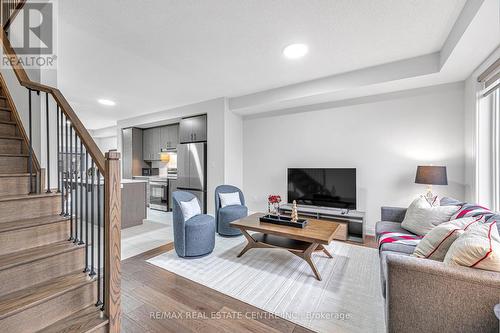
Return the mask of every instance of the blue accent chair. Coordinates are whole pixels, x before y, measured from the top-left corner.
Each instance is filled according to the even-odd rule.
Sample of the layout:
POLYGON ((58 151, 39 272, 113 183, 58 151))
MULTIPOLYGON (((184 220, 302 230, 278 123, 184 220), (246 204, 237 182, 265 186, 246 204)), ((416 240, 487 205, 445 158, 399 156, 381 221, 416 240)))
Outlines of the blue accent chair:
POLYGON ((215 244, 215 221, 213 217, 209 215, 201 214, 194 216, 185 222, 180 203, 189 201, 196 197, 192 193, 183 191, 175 191, 173 194, 173 220, 174 242, 176 253, 181 257, 197 257, 209 254, 213 251, 215 244))
POLYGON ((245 201, 244 196, 241 190, 235 186, 229 185, 219 185, 215 190, 215 216, 217 232, 223 236, 236 236, 241 235, 241 231, 239 229, 231 227, 229 223, 231 222, 247 216, 248 214, 248 209, 245 205, 245 201), (230 205, 222 208, 219 193, 233 193, 238 192, 239 193, 241 205, 230 205))

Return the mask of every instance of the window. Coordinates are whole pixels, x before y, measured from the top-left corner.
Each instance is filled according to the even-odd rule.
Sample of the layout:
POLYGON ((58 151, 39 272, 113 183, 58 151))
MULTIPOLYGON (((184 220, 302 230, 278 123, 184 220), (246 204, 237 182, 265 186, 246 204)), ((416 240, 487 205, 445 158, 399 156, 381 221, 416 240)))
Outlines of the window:
POLYGON ((500 58, 495 63, 479 76, 478 80, 482 86, 478 99, 477 126, 477 149, 476 162, 477 194, 478 203, 486 206, 496 211, 500 211, 500 58))

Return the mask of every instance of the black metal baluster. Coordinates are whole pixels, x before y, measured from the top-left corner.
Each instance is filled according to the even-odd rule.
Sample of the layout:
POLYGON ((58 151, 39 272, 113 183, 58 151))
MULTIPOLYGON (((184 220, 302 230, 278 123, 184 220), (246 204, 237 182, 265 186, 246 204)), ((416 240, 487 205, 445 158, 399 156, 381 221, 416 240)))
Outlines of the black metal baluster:
POLYGON ((85 213, 85 231, 86 229, 85 236, 85 268, 84 272, 89 272, 89 262, 88 258, 89 252, 89 240, 88 236, 89 230, 88 232, 89 226, 89 212, 88 208, 89 204, 89 197, 88 192, 89 194, 88 188, 89 190, 88 173, 88 169, 89 155, 87 151, 86 150, 85 159, 85 213))
POLYGON ((51 184, 50 183, 50 154, 50 129, 49 108, 49 95, 47 91, 46 93, 46 121, 47 141, 47 189, 46 193, 52 193, 50 189, 51 184))
POLYGON ((92 160, 91 166, 91 170, 90 175, 91 173, 91 207, 91 269, 90 276, 92 276, 96 275, 96 273, 94 269, 94 249, 95 245, 94 238, 94 221, 94 194, 95 188, 94 190, 95 168, 94 161, 92 160))
POLYGON ((74 243, 79 243, 80 239, 79 227, 78 218, 78 162, 77 164, 78 158, 78 137, 75 130, 74 135, 75 144, 74 161, 74 196, 75 194, 74 201, 74 213, 75 231, 75 238, 74 243))
MULTIPOLYGON (((65 129, 65 169, 66 169, 64 177, 65 179, 65 216, 68 217, 69 215, 69 190, 68 186, 69 174, 69 148, 68 144, 69 140, 68 139, 69 135, 68 128, 68 121, 66 116, 64 117, 65 129)), ((72 225, 70 222, 70 236, 69 240, 72 240, 73 228, 72 230, 72 225)))
POLYGON ((69 152, 69 170, 68 174, 69 180, 69 192, 68 200, 70 200, 69 204, 70 222, 72 235, 71 236, 71 240, 76 240, 75 233, 73 222, 73 202, 74 204, 73 195, 73 160, 72 162, 73 156, 73 128, 71 124, 70 126, 69 137, 70 141, 69 152))
POLYGON ((65 197, 66 191, 65 186, 65 177, 66 159, 66 155, 65 151, 66 147, 64 143, 64 135, 65 137, 64 124, 65 120, 61 110, 59 110, 60 114, 60 129, 61 157, 61 216, 65 216, 66 214, 65 203, 65 197))
POLYGON ((57 138, 57 193, 61 193, 61 164, 60 166, 61 157, 60 150, 61 152, 60 145, 60 110, 58 104, 57 106, 57 133, 56 132, 57 138))
MULTIPOLYGON (((108 259, 104 256, 106 247, 106 237, 103 236, 103 263, 102 276, 105 277, 106 271, 106 260, 110 260, 108 259)), ((103 223, 103 227, 104 227, 106 223, 105 222, 106 202, 104 199, 104 195, 106 186, 105 180, 103 178, 103 187, 102 185, 103 191, 103 197, 102 201, 103 209, 103 215, 102 219, 103 223)), ((101 311, 104 311, 105 307, 104 301, 105 302, 104 296, 106 291, 106 285, 104 282, 102 285, 102 291, 103 299, 102 304, 101 311)), ((103 232, 105 236, 104 229, 103 231, 103 232)))
POLYGON ((34 193, 33 188, 33 170, 32 143, 32 90, 28 88, 29 96, 29 155, 28 166, 30 177, 30 192, 28 193, 32 194, 34 193))
POLYGON ((100 172, 101 171, 97 170, 97 301, 96 306, 102 305, 101 298, 101 202, 100 197, 101 199, 100 176, 100 172))
POLYGON ((83 232, 84 234, 83 227, 83 193, 84 195, 83 186, 83 165, 84 167, 83 161, 84 157, 83 152, 83 143, 81 139, 80 140, 80 156, 79 154, 80 160, 79 166, 80 174, 80 179, 79 183, 80 189, 80 238, 79 245, 83 245, 84 244, 83 239, 83 232))

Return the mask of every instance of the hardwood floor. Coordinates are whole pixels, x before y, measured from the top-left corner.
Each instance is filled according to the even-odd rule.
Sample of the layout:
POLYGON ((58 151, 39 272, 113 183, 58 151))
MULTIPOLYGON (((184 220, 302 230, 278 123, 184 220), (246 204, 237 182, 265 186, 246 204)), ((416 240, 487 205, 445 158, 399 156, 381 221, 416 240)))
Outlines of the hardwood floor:
MULTIPOLYGON (((299 333, 313 332, 312 331, 226 295, 146 262, 146 260, 173 249, 173 242, 128 259, 122 261, 122 332, 128 333, 151 332, 173 332, 177 333, 204 332, 226 332, 230 333, 241 332, 253 332, 272 333, 276 332, 299 333)), ((362 246, 376 247, 373 236, 362 246)))

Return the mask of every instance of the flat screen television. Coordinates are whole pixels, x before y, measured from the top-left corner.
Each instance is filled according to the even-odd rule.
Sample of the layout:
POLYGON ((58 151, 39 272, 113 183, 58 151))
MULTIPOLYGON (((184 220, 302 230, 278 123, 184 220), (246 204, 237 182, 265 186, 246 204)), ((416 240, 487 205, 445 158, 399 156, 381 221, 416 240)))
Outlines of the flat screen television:
POLYGON ((288 168, 288 191, 287 201, 291 204, 294 200, 300 205, 304 205, 345 209, 356 210, 356 168, 288 168))

